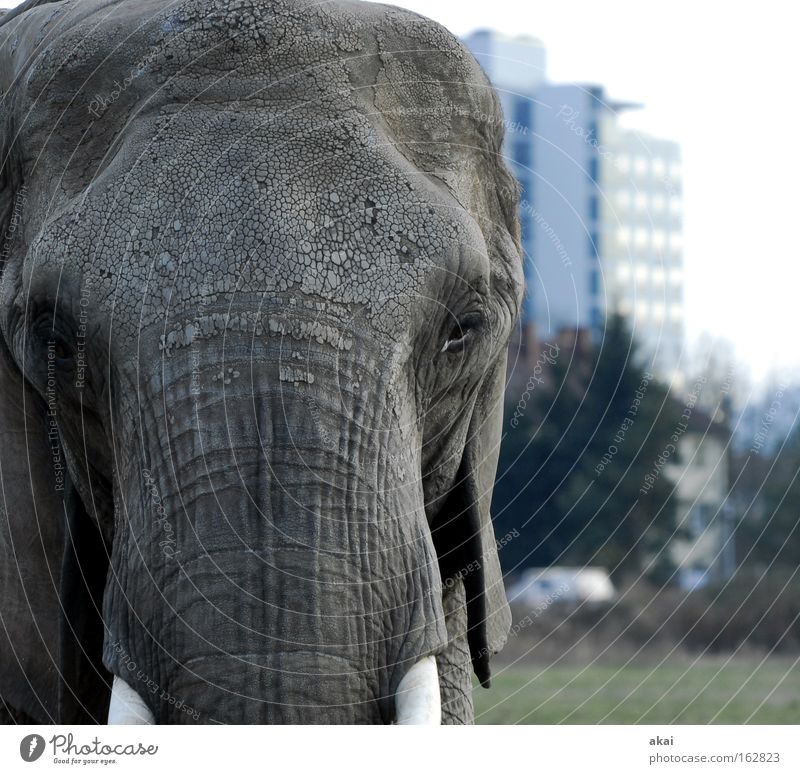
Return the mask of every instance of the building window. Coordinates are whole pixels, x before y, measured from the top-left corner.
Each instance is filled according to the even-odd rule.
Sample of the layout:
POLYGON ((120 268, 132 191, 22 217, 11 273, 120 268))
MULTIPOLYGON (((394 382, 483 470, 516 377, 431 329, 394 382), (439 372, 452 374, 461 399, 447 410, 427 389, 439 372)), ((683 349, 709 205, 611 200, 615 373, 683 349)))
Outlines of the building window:
POLYGON ((590 294, 593 296, 597 296, 599 293, 599 288, 600 284, 599 279, 599 272, 597 268, 593 268, 590 272, 589 276, 590 294))
POLYGON ((531 128, 532 124, 532 117, 531 102, 528 98, 522 97, 515 97, 513 104, 513 114, 512 119, 518 131, 521 128, 531 128))
POLYGON ((592 156, 589 161, 588 170, 589 176, 593 183, 598 184, 599 178, 599 162, 596 156, 592 156))
POLYGON ((531 143, 525 138, 521 138, 514 141, 511 149, 512 157, 515 163, 527 170, 531 168, 532 157, 531 150, 531 143))
POLYGON ((589 246, 588 244, 589 255, 595 258, 599 258, 599 236, 596 232, 592 232, 589 236, 589 246))
POLYGON ((710 523, 713 512, 710 506, 706 504, 697 504, 691 510, 689 516, 690 529, 695 537, 699 537, 706 530, 710 523))
POLYGON ((599 217, 599 203, 598 198, 596 194, 592 194, 589 198, 589 216, 590 220, 596 221, 599 217))

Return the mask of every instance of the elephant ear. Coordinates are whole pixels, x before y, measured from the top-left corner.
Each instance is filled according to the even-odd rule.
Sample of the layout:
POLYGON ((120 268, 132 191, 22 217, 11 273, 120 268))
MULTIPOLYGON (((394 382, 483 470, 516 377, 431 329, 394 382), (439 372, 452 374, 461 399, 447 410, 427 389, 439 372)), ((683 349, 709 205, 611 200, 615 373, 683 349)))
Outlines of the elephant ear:
POLYGON ((100 614, 107 555, 99 530, 89 518, 69 478, 56 424, 41 397, 26 382, 3 343, 0 347, 0 589, 0 698, 8 715, 22 721, 71 723, 104 722, 109 692, 108 677, 100 662, 104 628, 100 614))
MULTIPOLYGON (((78 723, 104 721, 109 693, 107 674, 101 665, 103 627, 100 612, 107 565, 105 548, 100 533, 87 513, 68 475, 66 453, 62 447, 55 415, 16 364, 0 336, 0 722, 78 723)), ((0 234, 3 240, 0 256, 0 276, 4 277, 8 265, 23 260, 21 236, 28 206, 24 181, 14 142, 13 85, 16 74, 10 60, 10 38, 27 25, 21 14, 43 2, 30 0, 0 18, 0 234)))
POLYGON ((0 520, 0 696, 15 712, 27 714, 36 722, 55 722, 58 717, 59 674, 58 663, 59 581, 63 556, 63 503, 56 489, 54 468, 43 465, 28 466, 29 457, 47 459, 47 431, 41 399, 24 382, 3 344, 0 362, 0 490, 2 497, 0 520))
POLYGON ((501 440, 503 403, 506 368, 505 353, 485 377, 475 401, 461 462, 454 486, 432 525, 433 540, 436 547, 443 579, 461 578, 465 592, 468 630, 467 637, 474 671, 483 686, 490 686, 490 660, 505 644, 511 623, 511 617, 505 592, 490 512, 490 508, 501 440))

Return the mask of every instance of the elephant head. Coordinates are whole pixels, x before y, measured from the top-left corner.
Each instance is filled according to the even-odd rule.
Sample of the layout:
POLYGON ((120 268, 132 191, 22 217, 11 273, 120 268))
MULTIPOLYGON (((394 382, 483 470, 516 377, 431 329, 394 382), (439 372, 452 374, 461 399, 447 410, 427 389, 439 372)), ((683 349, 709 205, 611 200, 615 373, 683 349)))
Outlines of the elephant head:
POLYGON ((520 305, 522 281, 516 217, 516 187, 501 158, 502 122, 498 100, 477 63, 453 36, 429 20, 395 8, 358 2, 313 3, 302 0, 59 0, 28 0, 0 25, 2 97, 2 273, 0 282, 2 483, 0 691, 6 705, 38 722, 105 722, 113 682, 112 717, 137 707, 148 721, 384 723, 427 718, 451 723, 471 720, 471 673, 488 684, 490 658, 502 645, 510 623, 488 510, 499 442, 506 346, 520 305), (431 700, 428 714, 401 704, 405 691, 431 700))

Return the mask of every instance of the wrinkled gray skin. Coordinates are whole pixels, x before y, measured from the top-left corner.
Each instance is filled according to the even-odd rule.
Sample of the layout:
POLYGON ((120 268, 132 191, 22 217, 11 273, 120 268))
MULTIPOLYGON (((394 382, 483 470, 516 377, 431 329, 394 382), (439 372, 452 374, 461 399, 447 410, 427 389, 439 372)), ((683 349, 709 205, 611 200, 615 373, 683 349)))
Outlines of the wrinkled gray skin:
POLYGON ((357 2, 310 4, 297 0, 87 0, 29 3, 5 16, 0 31, 3 136, 0 433, 2 479, 0 688, 6 720, 104 722, 111 673, 137 689, 160 723, 211 722, 389 723, 394 719, 394 691, 408 668, 425 655, 437 655, 445 722, 472 721, 471 674, 488 683, 490 658, 503 644, 509 621, 488 509, 496 461, 506 346, 521 300, 521 267, 515 221, 516 189, 501 160, 502 122, 497 99, 476 63, 455 38, 435 23, 399 9, 357 2))

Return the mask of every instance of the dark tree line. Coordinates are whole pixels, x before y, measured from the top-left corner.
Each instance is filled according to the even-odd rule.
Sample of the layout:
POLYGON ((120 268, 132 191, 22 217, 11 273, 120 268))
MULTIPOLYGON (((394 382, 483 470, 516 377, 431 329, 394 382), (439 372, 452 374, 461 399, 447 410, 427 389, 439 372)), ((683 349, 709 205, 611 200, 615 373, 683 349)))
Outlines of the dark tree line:
POLYGON ((650 575, 663 575, 670 570, 665 546, 676 525, 670 482, 661 470, 646 493, 645 476, 654 468, 675 428, 680 411, 665 387, 653 378, 631 340, 631 335, 622 317, 610 317, 601 343, 584 353, 561 348, 556 356, 546 358, 546 374, 508 395, 503 442, 493 503, 496 534, 501 537, 515 530, 520 534, 501 548, 501 559, 505 573, 514 573, 533 566, 593 564, 606 567, 617 576, 647 568, 650 575))
POLYGON ((781 443, 768 452, 742 451, 734 460, 734 469, 736 504, 741 517, 736 536, 737 558, 741 564, 761 571, 786 567, 796 571, 800 562, 800 427, 796 426, 781 443))

